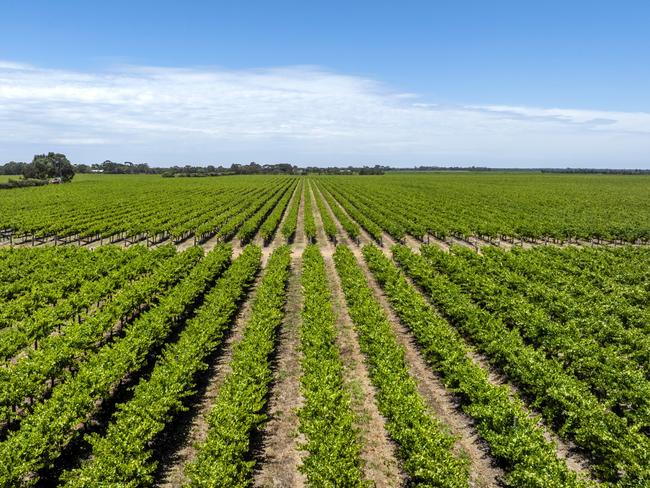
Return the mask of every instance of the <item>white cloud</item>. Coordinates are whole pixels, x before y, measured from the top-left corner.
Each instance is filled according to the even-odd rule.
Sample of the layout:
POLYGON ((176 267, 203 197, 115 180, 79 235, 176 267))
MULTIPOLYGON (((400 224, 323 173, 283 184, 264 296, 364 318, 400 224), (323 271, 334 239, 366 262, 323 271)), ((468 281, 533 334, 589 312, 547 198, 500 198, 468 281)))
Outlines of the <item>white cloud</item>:
POLYGON ((181 69, 128 66, 95 73, 56 70, 0 61, 0 160, 26 159, 36 152, 60 149, 76 160, 92 162, 106 158, 167 163, 185 162, 288 161, 307 164, 377 162, 412 164, 439 163, 513 165, 650 167, 650 113, 486 105, 439 105, 427 103, 414 94, 397 92, 374 80, 335 73, 309 66, 239 71, 216 68, 181 69))
POLYGON ((12 62, 0 60, 0 70, 29 70, 34 68, 29 64, 12 62))

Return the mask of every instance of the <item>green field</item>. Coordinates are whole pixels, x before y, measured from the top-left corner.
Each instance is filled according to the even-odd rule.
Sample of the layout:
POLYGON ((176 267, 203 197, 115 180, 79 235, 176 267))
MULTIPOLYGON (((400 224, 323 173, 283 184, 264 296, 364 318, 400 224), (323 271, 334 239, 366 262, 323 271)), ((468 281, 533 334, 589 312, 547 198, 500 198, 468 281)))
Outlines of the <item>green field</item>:
MULTIPOLYGON (((350 213, 358 212, 373 221, 367 230, 377 239, 383 231, 400 241, 406 234, 422 240, 429 234, 440 238, 477 236, 488 240, 517 238, 566 240, 595 239, 634 241, 650 240, 650 176, 539 174, 541 173, 477 173, 390 174, 382 176, 335 176, 310 178, 314 183, 349 207, 350 213)), ((288 183, 297 177, 238 176, 205 178, 165 179, 155 176, 103 175, 79 175, 72 184, 25 189, 0 193, 0 227, 14 230, 17 234, 56 235, 60 237, 99 235, 106 237, 116 234, 159 236, 206 235, 212 232, 210 220, 216 218, 231 198, 249 198, 251 188, 259 188, 261 200, 273 193, 272 187, 282 181, 288 183)))
POLYGON ((431 486, 451 488, 501 486, 531 488, 650 487, 650 177, 521 173, 440 173, 357 176, 239 176, 165 179, 159 176, 78 175, 70 184, 0 191, 0 487, 43 486, 87 487, 108 486, 431 486))

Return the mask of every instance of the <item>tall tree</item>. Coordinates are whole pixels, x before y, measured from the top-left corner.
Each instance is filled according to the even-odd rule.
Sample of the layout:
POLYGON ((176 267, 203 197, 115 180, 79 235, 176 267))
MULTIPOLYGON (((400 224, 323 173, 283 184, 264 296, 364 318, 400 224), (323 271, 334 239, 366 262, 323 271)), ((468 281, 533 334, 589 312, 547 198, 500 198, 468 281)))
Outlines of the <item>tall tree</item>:
POLYGON ((64 154, 50 152, 47 154, 35 155, 32 162, 24 167, 22 175, 26 178, 41 179, 54 178, 60 178, 65 182, 71 181, 74 176, 75 171, 73 166, 64 154))

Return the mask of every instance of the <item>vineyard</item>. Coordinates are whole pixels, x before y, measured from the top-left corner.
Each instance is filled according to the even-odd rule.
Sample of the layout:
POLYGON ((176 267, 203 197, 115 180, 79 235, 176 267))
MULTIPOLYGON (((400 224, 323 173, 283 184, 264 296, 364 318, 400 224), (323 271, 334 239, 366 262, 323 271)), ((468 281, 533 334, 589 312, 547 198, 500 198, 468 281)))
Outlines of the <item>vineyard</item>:
POLYGON ((0 487, 43 486, 90 487, 372 486, 481 487, 650 487, 650 198, 650 178, 643 176, 441 172, 368 176, 240 176, 162 179, 158 176, 92 175, 69 184, 9 190, 0 197, 0 487))

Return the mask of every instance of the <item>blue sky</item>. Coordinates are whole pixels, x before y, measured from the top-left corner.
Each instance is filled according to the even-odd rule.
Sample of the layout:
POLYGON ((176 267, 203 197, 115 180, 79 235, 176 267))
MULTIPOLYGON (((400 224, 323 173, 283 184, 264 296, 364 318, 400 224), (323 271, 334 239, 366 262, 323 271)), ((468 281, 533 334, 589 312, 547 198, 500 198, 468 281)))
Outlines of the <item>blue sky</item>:
POLYGON ((164 164, 180 162, 290 161, 300 163, 488 164, 495 166, 567 166, 650 167, 650 2, 609 2, 461 2, 405 1, 399 2, 311 2, 27 1, 2 1, 0 12, 0 160, 29 159, 33 153, 51 149, 65 151, 76 161, 135 160, 164 164))

